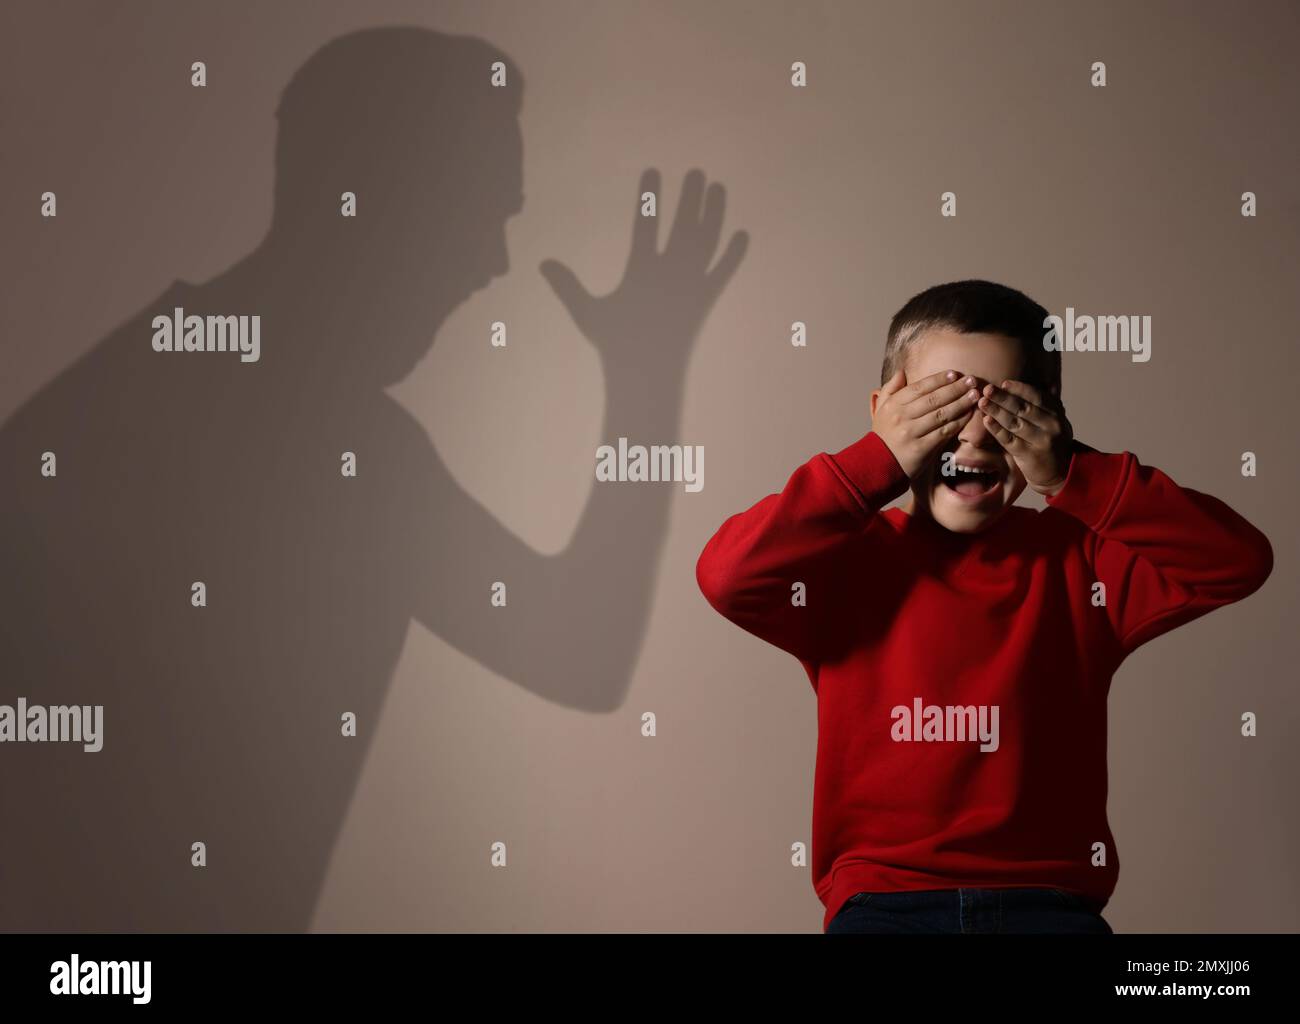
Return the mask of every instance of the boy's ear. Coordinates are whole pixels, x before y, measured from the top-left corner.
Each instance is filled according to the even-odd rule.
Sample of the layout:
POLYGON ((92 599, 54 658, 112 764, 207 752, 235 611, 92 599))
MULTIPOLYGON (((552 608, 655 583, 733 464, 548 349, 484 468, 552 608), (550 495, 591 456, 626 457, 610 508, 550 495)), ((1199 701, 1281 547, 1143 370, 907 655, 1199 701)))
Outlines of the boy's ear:
POLYGON ((870 398, 870 413, 873 420, 874 420, 876 413, 876 408, 879 396, 881 392, 881 388, 876 388, 871 391, 870 398))

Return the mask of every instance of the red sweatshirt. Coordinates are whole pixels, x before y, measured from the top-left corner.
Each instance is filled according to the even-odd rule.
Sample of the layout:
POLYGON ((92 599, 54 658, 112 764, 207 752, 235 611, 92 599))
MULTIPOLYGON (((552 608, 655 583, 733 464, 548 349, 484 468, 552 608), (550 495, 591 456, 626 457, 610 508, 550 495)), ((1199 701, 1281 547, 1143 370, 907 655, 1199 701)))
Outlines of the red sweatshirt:
POLYGON ((853 893, 965 887, 1045 886, 1073 891, 1106 904, 1116 884, 1119 862, 1107 819, 1107 693, 1115 669, 1139 644, 1257 590, 1272 570, 1272 549, 1262 533, 1216 498, 1185 488, 1129 453, 1105 454, 1075 440, 1066 482, 1042 512, 1014 505, 981 534, 959 534, 885 504, 907 491, 908 478, 880 437, 872 431, 837 454, 820 453, 793 472, 784 489, 725 521, 697 561, 697 581, 710 604, 732 622, 800 659, 818 700, 818 742, 814 785, 811 880, 825 908, 824 928, 853 893), (805 604, 796 601, 797 583, 805 584, 805 604))

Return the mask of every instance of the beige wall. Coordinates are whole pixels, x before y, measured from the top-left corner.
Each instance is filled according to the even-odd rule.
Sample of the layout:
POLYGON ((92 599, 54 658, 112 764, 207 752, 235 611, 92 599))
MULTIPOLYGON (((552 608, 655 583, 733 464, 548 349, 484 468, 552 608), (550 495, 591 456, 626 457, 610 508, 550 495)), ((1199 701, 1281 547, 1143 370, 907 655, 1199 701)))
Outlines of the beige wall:
MULTIPOLYGON (((810 841, 815 699, 799 664, 714 615, 695 586, 694 559, 723 518, 775 490, 813 452, 838 449, 865 432, 888 318, 911 294, 940 281, 981 276, 1019 287, 1051 309, 1152 315, 1153 359, 1067 354, 1064 394, 1078 437, 1105 451, 1130 450, 1184 484, 1220 496, 1269 535, 1277 564, 1263 591, 1150 644, 1122 666, 1110 695, 1110 816, 1124 868, 1107 916, 1117 931, 1295 931, 1298 927, 1294 638, 1297 260, 1295 5, 1152 4, 308 3, 5 4, 3 196, 0 421, 178 278, 202 283, 236 262, 263 238, 271 213, 275 105, 292 73, 326 40, 372 24, 406 24, 483 37, 523 70, 523 211, 507 227, 510 271, 451 312, 428 355, 391 393, 419 420, 457 481, 525 542, 548 554, 565 549, 589 495, 604 406, 602 366, 536 268, 543 258, 560 258, 597 294, 614 288, 627 253, 637 178, 647 166, 661 169, 665 221, 692 166, 727 186, 726 232, 747 230, 750 249, 698 338, 685 380, 679 441, 706 446, 706 488, 696 495, 676 487, 640 656, 623 705, 606 714, 572 710, 534 695, 415 623, 391 675, 369 681, 382 698, 309 923, 314 930, 625 931, 820 931, 822 911, 805 870, 789 866, 790 844, 810 841), (499 318, 513 324, 507 365, 485 344, 484 325, 499 318), (209 63, 208 89, 176 88, 194 59, 209 63), (34 215, 46 188, 60 195, 56 225, 34 215), (789 88, 791 61, 808 62, 810 87, 789 88), (1239 738, 1241 712, 1259 714, 1259 738, 1239 738), (808 348, 787 343, 791 320, 808 322, 808 348), (488 865, 489 843, 508 843, 509 868, 488 865), (1240 477, 1242 451, 1259 454, 1259 478, 1240 477), (958 217, 940 218, 938 196, 957 192, 958 217), (1089 87, 1092 61, 1107 62, 1109 86, 1089 87), (1238 215, 1244 190, 1259 195, 1258 218, 1238 215), (658 716, 658 737, 639 736, 642 713, 658 716)), ((583 672, 582 652, 555 647, 556 665, 583 672)))

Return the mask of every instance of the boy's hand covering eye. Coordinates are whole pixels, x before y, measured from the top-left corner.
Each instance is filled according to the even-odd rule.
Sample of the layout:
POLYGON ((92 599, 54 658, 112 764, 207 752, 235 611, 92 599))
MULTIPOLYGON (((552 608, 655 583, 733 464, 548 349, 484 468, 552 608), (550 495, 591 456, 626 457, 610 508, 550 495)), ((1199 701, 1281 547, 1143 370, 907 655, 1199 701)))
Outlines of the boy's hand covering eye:
POLYGON ((974 414, 979 394, 974 376, 963 376, 954 370, 942 371, 908 384, 903 370, 899 369, 882 387, 873 414, 873 430, 884 442, 909 478, 914 479, 924 471, 933 454, 961 430, 974 414))
POLYGON ((1046 394, 1033 386, 1018 380, 1006 380, 999 386, 991 384, 985 386, 978 405, 982 412, 984 425, 1015 460, 1030 487, 1049 498, 1062 488, 1069 469, 1073 432, 1055 388, 1046 394))

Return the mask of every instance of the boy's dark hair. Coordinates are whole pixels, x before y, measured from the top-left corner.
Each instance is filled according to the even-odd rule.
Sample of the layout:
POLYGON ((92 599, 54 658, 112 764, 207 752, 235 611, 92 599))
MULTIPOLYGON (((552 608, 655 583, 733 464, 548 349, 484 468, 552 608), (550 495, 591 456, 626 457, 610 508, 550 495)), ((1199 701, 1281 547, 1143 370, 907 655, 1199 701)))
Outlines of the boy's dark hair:
POLYGON ((1020 343, 1024 356, 1020 379, 1045 390, 1061 386, 1061 352, 1044 350, 1045 320, 1049 315, 1046 309, 1015 289, 983 280, 965 280, 931 287, 910 299, 891 320, 882 367, 881 384, 885 384, 904 365, 910 344, 923 330, 946 327, 962 333, 994 333, 1011 337, 1020 343))

